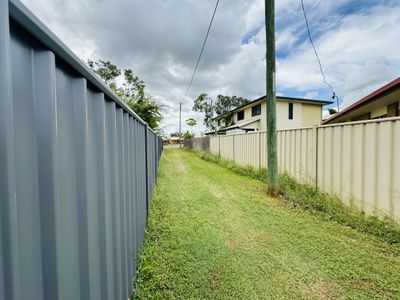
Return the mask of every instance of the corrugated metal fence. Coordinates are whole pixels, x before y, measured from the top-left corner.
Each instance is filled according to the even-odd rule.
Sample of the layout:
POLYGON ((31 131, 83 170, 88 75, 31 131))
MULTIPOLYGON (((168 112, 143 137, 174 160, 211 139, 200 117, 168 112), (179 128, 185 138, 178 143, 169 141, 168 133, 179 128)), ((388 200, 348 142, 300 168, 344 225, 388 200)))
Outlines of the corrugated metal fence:
POLYGON ((206 136, 202 137, 196 137, 184 140, 183 143, 185 148, 191 149, 199 151, 209 151, 210 149, 210 136, 206 136))
POLYGON ((0 299, 128 299, 136 272, 136 256, 143 241, 145 224, 162 148, 162 140, 90 71, 18 1, 0 0, 0 244, 0 299))
MULTIPOLYGON (((368 214, 380 215, 388 215, 395 219, 400 220, 400 117, 369 121, 338 124, 278 131, 278 165, 280 173, 286 173, 301 182, 315 185, 324 191, 338 195, 345 203, 354 205, 368 214)), ((266 135, 266 132, 210 137, 210 151, 224 158, 233 160, 240 164, 266 168, 267 164, 265 143, 266 135)))

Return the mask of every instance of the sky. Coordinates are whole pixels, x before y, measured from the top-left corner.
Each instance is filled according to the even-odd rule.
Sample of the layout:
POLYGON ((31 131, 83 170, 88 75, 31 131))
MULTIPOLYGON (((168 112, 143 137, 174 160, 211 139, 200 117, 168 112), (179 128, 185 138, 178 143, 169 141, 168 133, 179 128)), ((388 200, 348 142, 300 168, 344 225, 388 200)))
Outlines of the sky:
MULTIPOLYGON (((214 97, 219 94, 240 96, 251 100, 265 94, 265 53, 264 0, 221 0, 215 18, 195 79, 187 97, 184 97, 215 6, 215 0, 62 0, 21 0, 25 5, 70 48, 81 60, 100 59, 112 62, 122 68, 130 68, 145 82, 147 91, 164 105, 163 113, 164 119, 160 126, 165 135, 178 130, 179 102, 183 103, 182 113, 183 129, 188 129, 184 121, 189 118, 196 118, 198 123, 194 130, 197 135, 205 131, 202 115, 192 111, 193 101, 202 92, 214 97)), ((340 107, 346 107, 376 89, 400 76, 400 0, 304 0, 312 35, 328 81, 332 84, 340 100, 340 107)), ((329 100, 332 92, 324 85, 316 58, 308 38, 300 0, 276 0, 277 95, 329 100)))

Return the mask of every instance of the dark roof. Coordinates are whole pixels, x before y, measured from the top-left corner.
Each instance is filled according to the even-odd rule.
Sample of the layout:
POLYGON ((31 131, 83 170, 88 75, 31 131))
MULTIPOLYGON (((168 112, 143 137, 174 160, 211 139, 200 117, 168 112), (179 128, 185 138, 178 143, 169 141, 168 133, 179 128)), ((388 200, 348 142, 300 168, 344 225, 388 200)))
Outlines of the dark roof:
POLYGON ((324 124, 328 123, 333 120, 350 112, 365 105, 377 100, 381 97, 389 93, 400 86, 400 77, 398 77, 398 78, 380 88, 368 95, 356 102, 344 109, 338 113, 323 121, 322 124, 324 124))
POLYGON ((259 120, 261 119, 256 119, 254 120, 249 121, 246 123, 240 124, 236 124, 223 128, 219 129, 218 132, 222 131, 226 131, 237 128, 243 129, 241 128, 244 127, 253 123, 261 121, 259 120))
MULTIPOLYGON (((281 101, 285 101, 292 102, 290 101, 297 102, 309 102, 310 104, 325 105, 331 104, 334 102, 330 101, 321 100, 302 98, 289 97, 281 96, 276 96, 276 99, 281 101)), ((236 108, 226 113, 217 116, 213 118, 213 120, 221 117, 228 114, 228 113, 232 113, 241 109, 247 106, 254 104, 254 103, 264 99, 265 97, 266 99, 266 95, 263 96, 258 98, 236 108)))

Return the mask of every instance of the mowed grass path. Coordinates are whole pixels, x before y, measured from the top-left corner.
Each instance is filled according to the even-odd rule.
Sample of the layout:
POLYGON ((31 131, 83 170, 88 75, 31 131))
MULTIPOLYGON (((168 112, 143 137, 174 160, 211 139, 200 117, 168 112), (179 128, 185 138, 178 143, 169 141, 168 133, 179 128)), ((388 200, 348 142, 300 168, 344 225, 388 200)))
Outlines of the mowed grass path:
POLYGON ((140 299, 400 299, 400 257, 394 248, 375 237, 323 219, 304 210, 293 208, 282 200, 268 198, 265 183, 238 175, 224 168, 201 159, 193 153, 177 149, 166 149, 162 157, 157 187, 154 194, 145 244, 141 255, 143 264, 139 271, 136 297, 140 299))

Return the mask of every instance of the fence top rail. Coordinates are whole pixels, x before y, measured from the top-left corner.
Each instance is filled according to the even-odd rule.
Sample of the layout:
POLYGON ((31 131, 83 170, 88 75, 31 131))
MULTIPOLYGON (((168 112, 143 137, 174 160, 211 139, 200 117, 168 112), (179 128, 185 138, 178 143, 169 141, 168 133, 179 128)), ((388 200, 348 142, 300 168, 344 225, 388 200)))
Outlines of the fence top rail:
MULTIPOLYGON (((256 131, 241 133, 232 134, 224 135, 212 135, 209 137, 219 137, 224 138, 236 136, 247 135, 254 135, 266 133, 265 129, 260 131, 256 131)), ((312 129, 314 127, 301 127, 297 128, 285 129, 277 130, 277 132, 287 131, 300 130, 308 129, 312 129)))
POLYGON ((318 125, 309 127, 305 127, 288 129, 277 130, 277 132, 289 131, 304 130, 316 128, 336 127, 341 126, 358 125, 363 124, 374 123, 391 122, 396 121, 400 121, 400 117, 389 117, 391 118, 386 118, 370 120, 359 121, 355 121, 340 123, 322 125, 318 125))
POLYGON ((52 32, 23 4, 18 0, 9 0, 9 17, 21 26, 28 32, 46 46, 76 71, 88 80, 92 84, 112 100, 115 102, 123 109, 154 133, 154 131, 149 127, 147 123, 140 118, 133 110, 129 108, 125 102, 121 99, 90 69, 52 32))
POLYGON ((296 128, 284 129, 277 130, 277 132, 293 131, 302 130, 309 130, 314 128, 315 127, 319 127, 317 126, 309 126, 307 127, 300 127, 296 128))
POLYGON ((248 135, 253 134, 264 133, 267 131, 254 131, 250 132, 238 133, 234 134, 218 135, 211 135, 211 137, 229 137, 241 135, 248 135))
MULTIPOLYGON (((341 126, 358 125, 362 124, 375 123, 392 122, 396 121, 400 121, 400 117, 389 117, 391 118, 386 118, 370 120, 359 121, 355 121, 340 123, 321 125, 317 125, 313 126, 303 127, 284 129, 277 130, 277 132, 293 131, 304 130, 308 130, 316 128, 336 127, 341 126)), ((266 131, 255 131, 253 132, 241 133, 226 135, 213 135, 209 137, 230 137, 240 135, 245 135, 261 133, 266 133, 266 131)))
POLYGON ((319 128, 331 127, 338 126, 355 125, 373 123, 380 123, 387 122, 400 121, 400 117, 392 117, 388 118, 376 119, 372 120, 356 121, 340 123, 330 124, 316 126, 319 128))

